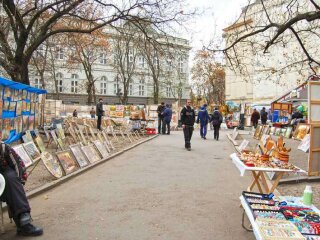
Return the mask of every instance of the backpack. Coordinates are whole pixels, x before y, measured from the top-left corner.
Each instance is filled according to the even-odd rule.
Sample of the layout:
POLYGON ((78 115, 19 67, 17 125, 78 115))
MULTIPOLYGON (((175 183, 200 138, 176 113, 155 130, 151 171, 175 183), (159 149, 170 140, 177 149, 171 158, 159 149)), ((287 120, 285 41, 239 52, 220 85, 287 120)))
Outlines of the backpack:
POLYGON ((1 162, 1 167, 3 170, 7 167, 11 167, 12 169, 16 171, 17 176, 22 184, 24 185, 27 179, 27 174, 25 165, 23 161, 22 160, 10 146, 5 144, 6 143, 1 142, 1 157, 0 164, 1 162), (9 158, 6 159, 5 154, 6 152, 9 157, 9 158))

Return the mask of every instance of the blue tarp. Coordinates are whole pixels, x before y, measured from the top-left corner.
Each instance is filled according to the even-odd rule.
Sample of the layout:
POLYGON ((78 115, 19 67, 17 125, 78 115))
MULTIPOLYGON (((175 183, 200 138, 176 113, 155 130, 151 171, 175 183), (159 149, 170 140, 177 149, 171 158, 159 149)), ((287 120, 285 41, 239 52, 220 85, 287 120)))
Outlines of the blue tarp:
POLYGON ((26 90, 26 91, 38 94, 46 94, 47 92, 46 90, 42 89, 40 89, 32 87, 31 86, 16 82, 0 77, 0 85, 14 89, 21 90, 26 90))

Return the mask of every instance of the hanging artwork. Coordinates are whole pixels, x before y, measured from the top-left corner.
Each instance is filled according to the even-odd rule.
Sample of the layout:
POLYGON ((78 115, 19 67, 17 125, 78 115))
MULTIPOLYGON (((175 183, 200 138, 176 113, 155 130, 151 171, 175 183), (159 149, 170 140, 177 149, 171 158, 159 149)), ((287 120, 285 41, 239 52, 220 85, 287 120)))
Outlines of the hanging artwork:
POLYGON ((16 104, 16 116, 20 116, 22 112, 22 101, 18 101, 16 104))
POLYGON ((2 132, 2 139, 8 139, 9 137, 12 126, 12 120, 14 119, 7 118, 5 119, 3 119, 2 132))
POLYGON ((40 159, 40 153, 35 144, 33 143, 35 142, 27 142, 29 143, 24 143, 23 146, 26 151, 30 157, 33 161, 38 160, 39 157, 40 159))
POLYGON ((34 128, 34 115, 30 115, 29 118, 29 127, 28 125, 29 130, 33 130, 34 128))
POLYGON ((22 116, 19 116, 15 118, 14 121, 14 130, 15 128, 17 133, 21 133, 22 131, 22 116))
POLYGON ((28 167, 33 164, 33 161, 32 160, 24 148, 23 145, 12 146, 13 149, 20 158, 21 158, 25 165, 25 167, 28 167))
POLYGON ((25 131, 29 129, 28 126, 28 121, 29 123, 28 119, 29 121, 29 116, 24 115, 22 116, 23 126, 23 131, 25 131))
POLYGON ((69 147, 74 155, 76 160, 77 160, 78 163, 81 168, 87 166, 89 163, 89 161, 85 155, 82 151, 81 149, 81 145, 79 144, 72 144, 74 145, 70 145, 69 147))
POLYGON ((86 156, 89 160, 92 163, 96 162, 100 160, 101 160, 101 159, 98 152, 96 151, 94 146, 92 145, 87 145, 89 146, 85 146, 81 147, 81 149, 86 156))
POLYGON ((8 109, 9 111, 10 101, 9 100, 3 100, 3 110, 7 111, 8 109))
POLYGON ((58 161, 53 155, 48 152, 44 152, 41 154, 41 158, 45 166, 50 173, 56 178, 61 178, 63 175, 63 171, 58 161))
POLYGON ((72 150, 65 150, 56 153, 57 157, 60 162, 60 163, 66 174, 67 175, 79 169, 79 167, 71 151, 72 150))
POLYGON ((12 100, 9 105, 9 111, 16 111, 16 102, 12 102, 12 100))
POLYGON ((6 88, 5 86, 4 91, 3 99, 11 98, 12 94, 11 89, 7 87, 6 88))
POLYGON ((100 154, 100 155, 102 158, 103 159, 107 158, 109 155, 108 151, 107 150, 102 142, 98 140, 94 140, 96 141, 93 141, 93 143, 96 148, 100 154))

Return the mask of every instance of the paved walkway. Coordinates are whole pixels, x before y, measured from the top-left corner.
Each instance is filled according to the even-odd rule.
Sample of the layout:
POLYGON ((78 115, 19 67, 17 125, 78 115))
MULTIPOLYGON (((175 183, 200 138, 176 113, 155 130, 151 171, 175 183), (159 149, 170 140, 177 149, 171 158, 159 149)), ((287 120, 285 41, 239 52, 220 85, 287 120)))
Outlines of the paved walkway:
MULTIPOLYGON (((227 156, 235 150, 226 137, 224 131, 219 142, 213 140, 213 133, 209 132, 209 140, 201 140, 197 131, 193 136, 191 152, 185 151, 182 132, 174 132, 169 136, 163 135, 123 154, 31 200, 32 212, 35 223, 44 227, 45 235, 35 239, 56 240, 96 240, 100 239, 107 240, 217 240, 226 239, 249 240, 254 239, 253 234, 247 232, 241 228, 241 215, 242 211, 239 207, 239 196, 250 180, 248 177, 240 177, 238 171, 227 156)), ((17 239, 13 225, 7 224, 7 233, 0 239, 17 239)))

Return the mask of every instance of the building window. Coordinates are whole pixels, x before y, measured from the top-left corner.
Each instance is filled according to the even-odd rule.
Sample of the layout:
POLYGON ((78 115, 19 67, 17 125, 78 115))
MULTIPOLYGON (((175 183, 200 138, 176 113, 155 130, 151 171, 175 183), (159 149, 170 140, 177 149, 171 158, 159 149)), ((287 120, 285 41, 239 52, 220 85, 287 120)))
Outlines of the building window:
POLYGON ((172 61, 171 59, 167 59, 167 71, 171 71, 170 72, 173 70, 173 66, 172 61))
POLYGON ((36 51, 36 56, 39 57, 44 57, 45 55, 45 48, 43 44, 39 45, 38 49, 36 51))
POLYGON ((144 58, 143 56, 139 56, 138 59, 138 67, 140 68, 144 68, 145 67, 145 63, 144 58))
POLYGON ((107 93, 107 79, 104 75, 101 79, 100 86, 100 94, 102 94, 106 95, 107 93))
POLYGON ((63 74, 59 72, 57 73, 56 74, 56 78, 58 90, 60 93, 63 92, 63 79, 62 81, 63 77, 63 74))
POLYGON ((144 90, 144 86, 143 85, 139 85, 139 96, 144 96, 145 92, 144 90))
POLYGON ((107 63, 107 54, 105 53, 100 53, 99 60, 100 64, 102 64, 106 65, 107 63))
POLYGON ((77 93, 78 91, 78 81, 76 80, 72 80, 71 83, 71 92, 73 93, 77 93))
POLYGON ((119 87, 119 83, 114 83, 114 89, 113 93, 116 95, 117 95, 119 87))
POLYGON ((171 87, 166 87, 166 97, 171 97, 171 87))
POLYGON ((128 59, 129 57, 129 61, 131 64, 134 60, 134 55, 133 50, 129 50, 128 59))
POLYGON ((139 81, 140 84, 145 84, 145 80, 143 76, 142 76, 139 81))
POLYGON ((34 87, 37 88, 42 89, 42 85, 40 81, 40 79, 36 78, 34 80, 34 87))
POLYGON ((128 92, 131 97, 133 94, 133 86, 131 83, 129 86, 128 92))
POLYGON ((178 67, 179 73, 184 73, 184 61, 182 57, 179 57, 178 62, 178 67))
POLYGON ((71 77, 73 79, 78 79, 78 75, 76 74, 72 74, 71 77))
POLYGON ((64 49, 61 47, 56 47, 55 58, 58 60, 63 60, 64 58, 64 49))

